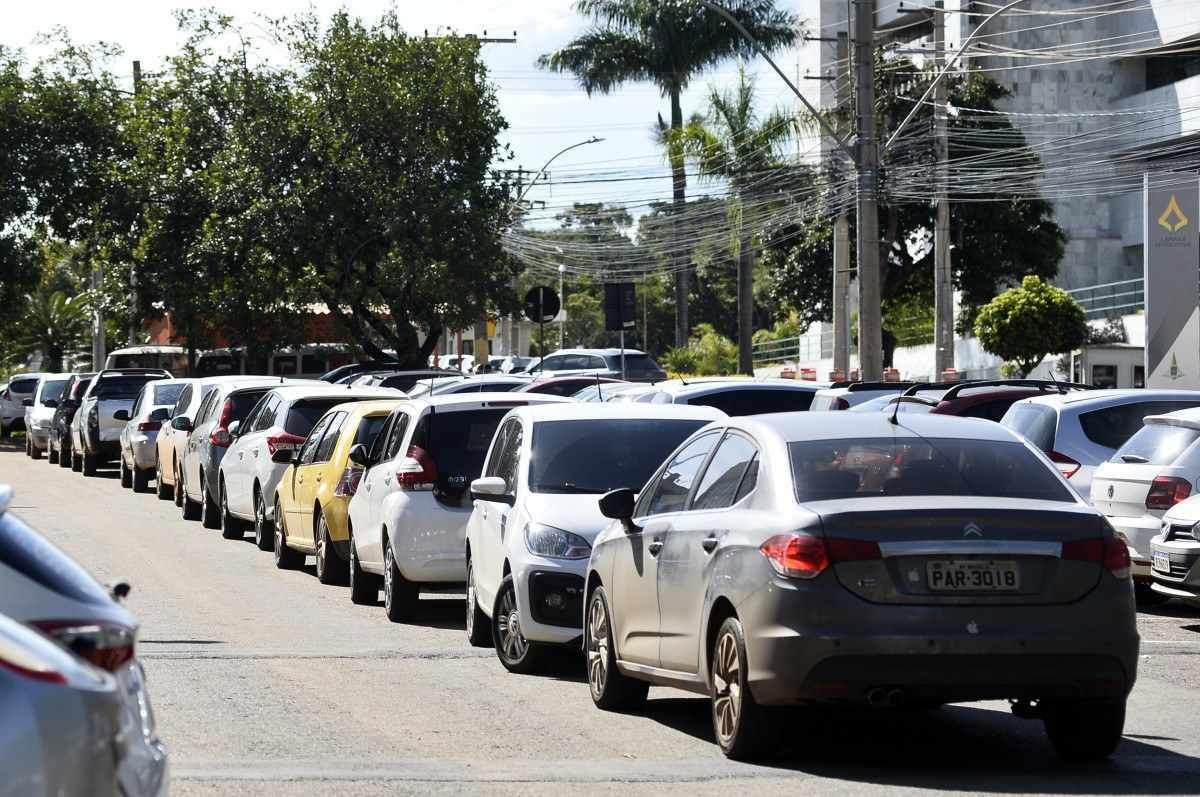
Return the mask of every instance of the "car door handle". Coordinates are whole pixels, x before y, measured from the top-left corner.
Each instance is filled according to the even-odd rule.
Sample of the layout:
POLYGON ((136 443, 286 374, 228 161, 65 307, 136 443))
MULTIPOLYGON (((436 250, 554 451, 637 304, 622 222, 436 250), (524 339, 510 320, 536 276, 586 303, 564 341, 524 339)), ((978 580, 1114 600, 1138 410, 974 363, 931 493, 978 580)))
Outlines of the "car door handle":
POLYGON ((712 553, 719 544, 719 539, 715 536, 710 536, 701 541, 701 546, 706 553, 712 553))
POLYGON ((320 482, 323 480, 323 476, 321 474, 317 474, 319 475, 315 476, 315 481, 320 482))
POLYGON ((253 449, 251 453, 257 458, 259 454, 259 452, 257 449, 253 449))
POLYGON ((303 484, 304 480, 304 478, 305 477, 301 476, 297 478, 298 483, 303 484))
POLYGON ((664 545, 664 543, 660 540, 652 540, 647 547, 648 551, 651 555, 656 557, 661 551, 664 545))

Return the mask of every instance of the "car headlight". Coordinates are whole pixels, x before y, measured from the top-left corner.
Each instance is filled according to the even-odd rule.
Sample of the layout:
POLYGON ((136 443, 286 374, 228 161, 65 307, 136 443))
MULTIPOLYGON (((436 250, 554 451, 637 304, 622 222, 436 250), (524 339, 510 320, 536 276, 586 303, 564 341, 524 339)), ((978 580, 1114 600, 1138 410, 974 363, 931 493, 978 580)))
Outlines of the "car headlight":
POLYGON ((591 552, 590 544, 580 536, 564 530, 538 523, 528 523, 525 528, 525 538, 529 553, 550 558, 569 559, 581 559, 589 557, 591 552))

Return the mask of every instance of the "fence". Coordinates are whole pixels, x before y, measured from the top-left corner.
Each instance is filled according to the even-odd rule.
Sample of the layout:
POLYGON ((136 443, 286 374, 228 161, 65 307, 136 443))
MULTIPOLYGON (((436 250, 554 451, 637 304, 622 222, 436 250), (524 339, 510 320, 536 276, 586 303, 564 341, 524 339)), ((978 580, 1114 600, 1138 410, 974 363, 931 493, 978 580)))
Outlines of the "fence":
POLYGON ((801 363, 813 362, 833 356, 833 330, 822 323, 819 329, 795 337, 755 344, 752 351, 754 365, 766 365, 785 362, 801 363))

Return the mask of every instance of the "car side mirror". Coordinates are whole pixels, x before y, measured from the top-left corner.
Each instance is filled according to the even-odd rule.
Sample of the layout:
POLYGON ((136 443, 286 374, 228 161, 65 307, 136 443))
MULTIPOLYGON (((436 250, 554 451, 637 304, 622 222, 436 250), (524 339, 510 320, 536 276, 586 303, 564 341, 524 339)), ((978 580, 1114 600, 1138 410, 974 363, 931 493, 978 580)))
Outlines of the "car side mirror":
POLYGON ((509 493, 506 481, 499 477, 482 477, 471 482, 471 495, 472 499, 506 504, 512 506, 515 502, 515 496, 509 493))
POLYGON ((272 461, 277 464, 292 464, 295 460, 295 450, 288 448, 278 448, 271 456, 272 461))
POLYGON ((57 399, 50 398, 52 399, 46 399, 42 402, 43 406, 50 408, 57 408, 59 403, 57 399))
POLYGON ((231 438, 236 438, 240 430, 241 421, 232 421, 227 428, 227 431, 231 438))
POLYGON ((151 412, 148 418, 149 421, 156 422, 162 422, 167 420, 170 416, 170 410, 166 408, 157 408, 151 412))
POLYGON ((178 416, 172 419, 171 424, 172 429, 183 432, 192 432, 193 427, 191 419, 185 416, 178 416))
POLYGON ((119 421, 130 421, 130 414, 128 410, 124 409, 116 410, 113 415, 113 419, 119 421))
POLYGON ((32 398, 26 398, 22 400, 22 406, 27 407, 31 407, 35 404, 32 398))
POLYGON ((365 469, 369 466, 369 454, 365 444, 359 443, 351 447, 348 453, 348 460, 353 464, 365 469))
POLYGON ((627 533, 631 533, 636 530, 632 520, 636 499, 635 491, 627 487, 610 491, 599 498, 599 508, 603 516, 621 521, 625 528, 627 533))

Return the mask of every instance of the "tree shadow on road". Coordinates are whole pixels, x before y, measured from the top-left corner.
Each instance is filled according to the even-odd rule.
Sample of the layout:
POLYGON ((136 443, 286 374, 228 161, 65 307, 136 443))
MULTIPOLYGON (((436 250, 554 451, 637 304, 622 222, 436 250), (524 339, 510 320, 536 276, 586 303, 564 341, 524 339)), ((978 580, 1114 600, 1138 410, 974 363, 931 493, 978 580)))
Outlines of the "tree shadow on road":
MULTIPOLYGON (((1023 720, 1006 713, 968 706, 949 706, 936 710, 814 709, 788 712, 779 719, 782 742, 779 753, 759 765, 865 784, 912 788, 998 793, 1130 794, 1196 794, 1200 780, 1200 759, 1147 743, 1148 740, 1175 741, 1173 737, 1127 735, 1111 760, 1089 764, 1066 763, 1056 756, 1037 721, 1023 720)), ((649 700, 641 714, 672 729, 715 744, 707 698, 664 698, 649 700)))

